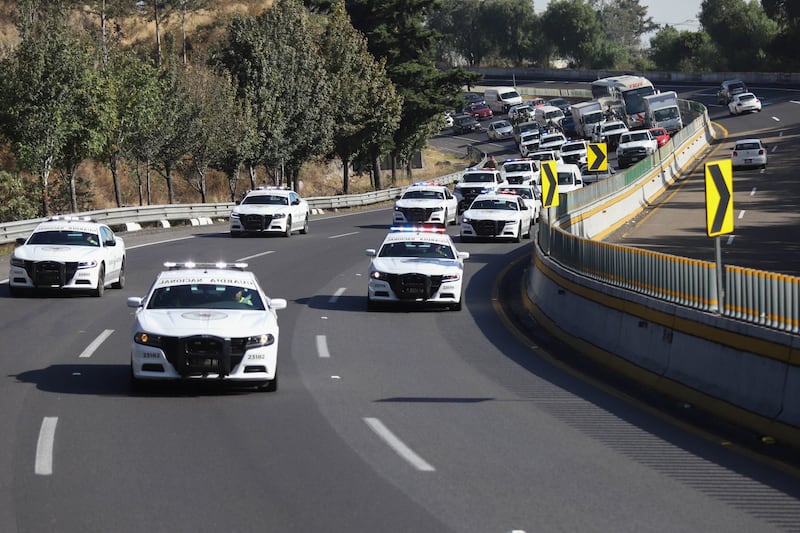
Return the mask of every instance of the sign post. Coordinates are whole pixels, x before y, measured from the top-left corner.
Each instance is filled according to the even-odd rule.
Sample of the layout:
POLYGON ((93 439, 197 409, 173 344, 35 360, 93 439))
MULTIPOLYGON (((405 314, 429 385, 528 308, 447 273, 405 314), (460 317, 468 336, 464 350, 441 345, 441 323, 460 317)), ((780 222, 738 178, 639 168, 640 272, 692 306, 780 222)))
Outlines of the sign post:
POLYGON ((732 172, 732 165, 730 160, 722 160, 705 164, 706 221, 708 237, 715 237, 715 247, 717 278, 717 291, 718 311, 720 315, 724 309, 724 281, 720 239, 720 235, 732 233, 734 228, 732 172))
POLYGON ((540 180, 542 191, 542 206, 547 208, 548 234, 548 244, 546 254, 549 255, 552 247, 554 212, 553 208, 559 205, 558 181, 555 161, 540 161, 540 180))

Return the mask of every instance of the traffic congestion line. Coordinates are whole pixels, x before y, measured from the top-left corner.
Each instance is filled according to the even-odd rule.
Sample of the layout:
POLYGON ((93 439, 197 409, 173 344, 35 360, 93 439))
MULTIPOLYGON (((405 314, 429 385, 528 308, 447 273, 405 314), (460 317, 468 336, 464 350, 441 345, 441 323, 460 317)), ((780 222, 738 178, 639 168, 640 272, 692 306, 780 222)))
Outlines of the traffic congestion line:
POLYGON ((412 465, 415 468, 420 471, 432 472, 436 469, 418 455, 388 429, 379 419, 375 418, 366 417, 362 419, 374 432, 402 458, 412 465))
POLYGON ((37 444, 35 462, 35 475, 50 476, 53 471, 53 451, 56 426, 58 421, 58 417, 44 417, 41 425, 37 444))
POLYGON ((316 335, 316 345, 318 356, 321 358, 330 358, 330 355, 327 344, 327 339, 325 335, 316 335))
POLYGON ((106 329, 99 335, 85 349, 79 356, 79 358, 90 358, 97 349, 114 331, 113 329, 106 329))

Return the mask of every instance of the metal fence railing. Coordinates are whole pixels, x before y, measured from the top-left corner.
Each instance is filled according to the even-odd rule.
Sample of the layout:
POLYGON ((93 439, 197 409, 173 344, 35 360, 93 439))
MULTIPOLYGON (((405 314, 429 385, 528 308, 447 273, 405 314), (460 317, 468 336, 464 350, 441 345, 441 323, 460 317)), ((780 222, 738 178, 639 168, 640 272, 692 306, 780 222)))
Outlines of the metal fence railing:
POLYGON ((686 307, 716 313, 734 319, 796 334, 800 332, 800 277, 727 265, 723 267, 723 295, 718 294, 717 281, 717 267, 714 263, 598 241, 574 235, 559 227, 559 220, 568 220, 570 214, 644 178, 656 164, 651 158, 669 157, 672 151, 709 124, 706 111, 699 103, 686 103, 686 111, 697 113, 697 118, 675 135, 673 148, 665 147, 657 154, 620 174, 591 186, 561 196, 552 227, 546 217, 541 218, 539 230, 539 245, 550 257, 579 274, 611 285, 686 307))

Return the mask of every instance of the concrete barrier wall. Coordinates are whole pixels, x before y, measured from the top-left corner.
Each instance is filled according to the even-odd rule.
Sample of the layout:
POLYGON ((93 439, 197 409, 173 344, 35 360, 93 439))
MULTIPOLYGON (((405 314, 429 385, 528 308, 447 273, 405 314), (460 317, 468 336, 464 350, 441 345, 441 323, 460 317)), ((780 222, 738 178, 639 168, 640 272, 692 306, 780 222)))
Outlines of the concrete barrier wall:
POLYGON ((532 266, 526 275, 528 303, 533 314, 549 332, 600 363, 650 387, 764 435, 769 435, 800 448, 800 339, 790 334, 742 324, 727 318, 670 304, 584 278, 563 267, 537 249, 532 266))

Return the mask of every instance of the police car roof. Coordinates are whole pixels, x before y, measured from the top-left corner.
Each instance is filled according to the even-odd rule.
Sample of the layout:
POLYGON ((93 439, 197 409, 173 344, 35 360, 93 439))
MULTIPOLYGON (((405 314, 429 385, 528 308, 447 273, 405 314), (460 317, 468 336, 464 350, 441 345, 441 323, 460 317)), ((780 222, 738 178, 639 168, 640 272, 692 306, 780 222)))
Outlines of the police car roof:
POLYGON ((88 217, 53 216, 46 221, 41 223, 35 228, 34 232, 43 231, 79 231, 96 233, 103 224, 95 220, 88 217))
POLYGON ((452 244, 452 239, 443 228, 396 227, 394 226, 386 237, 383 243, 396 242, 406 242, 411 241, 428 242, 440 244, 452 244))
POLYGON ((205 284, 236 285, 244 285, 253 287, 257 285, 254 272, 245 270, 247 263, 198 263, 188 262, 182 263, 168 262, 164 264, 165 270, 158 275, 156 285, 205 284))

